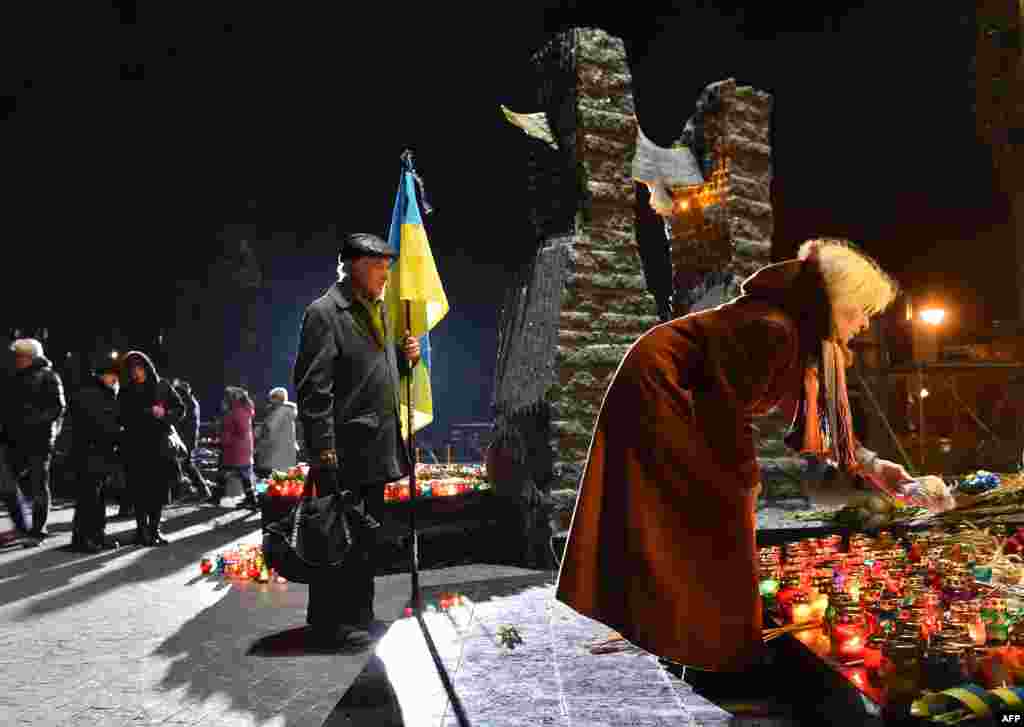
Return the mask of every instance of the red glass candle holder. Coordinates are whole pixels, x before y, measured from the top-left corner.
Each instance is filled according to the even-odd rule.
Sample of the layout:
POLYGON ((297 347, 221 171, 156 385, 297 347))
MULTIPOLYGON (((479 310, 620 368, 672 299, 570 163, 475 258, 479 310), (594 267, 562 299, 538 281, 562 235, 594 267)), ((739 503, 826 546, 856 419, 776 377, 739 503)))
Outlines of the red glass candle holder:
POLYGON ((855 661, 864 658, 865 644, 864 624, 858 622, 844 623, 838 621, 833 624, 831 632, 833 657, 843 662, 855 661))

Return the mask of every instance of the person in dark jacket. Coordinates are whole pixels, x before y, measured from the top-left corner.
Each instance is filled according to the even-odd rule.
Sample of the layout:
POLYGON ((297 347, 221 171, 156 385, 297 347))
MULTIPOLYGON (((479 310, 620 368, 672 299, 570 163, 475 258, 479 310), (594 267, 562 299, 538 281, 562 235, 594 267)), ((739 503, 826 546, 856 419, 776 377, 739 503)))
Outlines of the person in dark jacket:
POLYGON ((119 370, 117 361, 106 356, 94 365, 94 377, 81 388, 72 400, 70 410, 73 428, 72 459, 78 473, 77 491, 71 547, 74 551, 92 553, 118 547, 117 540, 107 538, 105 532, 107 523, 105 499, 106 485, 118 466, 121 431, 118 404, 119 370))
POLYGON ((62 379, 45 357, 42 344, 37 339, 18 339, 10 346, 15 355, 15 373, 4 405, 5 421, 4 432, 9 448, 10 465, 19 481, 25 482, 27 493, 32 500, 32 538, 43 539, 49 535, 46 526, 50 509, 50 471, 56 440, 61 430, 66 409, 66 403, 62 379))
MULTIPOLYGON (((420 355, 418 341, 410 336, 399 345, 389 345, 382 299, 390 263, 398 256, 390 245, 375 235, 361 233, 349 236, 339 256, 339 281, 305 309, 294 376, 299 416, 320 494, 348 490, 356 501, 358 510, 373 517, 380 515, 384 505, 383 486, 411 473, 412 463, 407 447, 402 440, 399 419, 399 375, 418 363, 420 355)), ((380 627, 373 612, 375 564, 373 536, 366 533, 354 545, 342 584, 327 579, 309 584, 307 622, 321 639, 336 643, 366 643, 380 627)))
POLYGON ((172 426, 181 420, 184 414, 184 406, 180 398, 168 381, 160 378, 150 358, 142 352, 132 350, 123 357, 121 369, 120 417, 123 428, 123 454, 129 489, 132 493, 137 526, 136 543, 148 546, 168 544, 158 531, 163 508, 167 502, 169 492, 179 478, 176 458, 167 445, 172 426))
POLYGON ((200 414, 200 405, 193 393, 189 383, 180 379, 175 379, 173 385, 176 392, 183 401, 185 408, 185 414, 178 428, 181 437, 185 444, 188 451, 181 464, 185 475, 189 477, 201 496, 208 498, 212 495, 211 484, 205 479, 192 460, 192 455, 199 438, 200 414))

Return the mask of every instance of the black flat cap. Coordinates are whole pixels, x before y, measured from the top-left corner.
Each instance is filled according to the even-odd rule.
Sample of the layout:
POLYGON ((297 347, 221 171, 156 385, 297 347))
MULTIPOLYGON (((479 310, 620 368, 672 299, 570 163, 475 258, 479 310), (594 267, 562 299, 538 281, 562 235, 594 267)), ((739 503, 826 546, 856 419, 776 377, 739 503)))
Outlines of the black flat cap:
POLYGON ((371 233, 355 233, 348 236, 339 255, 339 261, 347 260, 363 256, 389 257, 393 259, 398 259, 398 253, 390 244, 380 237, 371 233))

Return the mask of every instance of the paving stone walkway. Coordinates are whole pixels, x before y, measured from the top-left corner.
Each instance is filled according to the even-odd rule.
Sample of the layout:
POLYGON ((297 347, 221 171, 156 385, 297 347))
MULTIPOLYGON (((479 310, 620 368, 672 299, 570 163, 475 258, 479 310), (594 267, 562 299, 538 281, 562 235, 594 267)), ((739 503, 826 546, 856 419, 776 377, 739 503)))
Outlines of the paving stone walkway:
MULTIPOLYGON (((196 505, 179 505, 166 511, 165 534, 172 544, 163 548, 127 547, 94 555, 68 553, 72 508, 58 503, 51 520, 52 537, 35 549, 0 548, 0 725, 31 727, 85 726, 336 727, 347 723, 341 698, 373 658, 384 666, 402 704, 403 725, 456 725, 416 620, 402 617, 411 590, 408 573, 377 578, 377 616, 398 619, 373 653, 322 652, 304 642, 306 587, 299 584, 262 584, 199 575, 199 559, 240 544, 260 542, 258 514, 196 505)), ((716 725, 729 723, 730 715, 695 694, 682 682, 664 673, 653 656, 644 652, 591 656, 586 645, 609 636, 606 628, 577 614, 553 599, 555 573, 492 565, 468 565, 422 572, 421 582, 428 601, 446 590, 463 593, 472 605, 450 614, 427 613, 430 631, 475 727, 514 725, 605 726, 716 725), (498 647, 494 638, 502 625, 516 626, 526 643, 511 652, 498 647)), ((109 533, 128 535, 134 531, 134 521, 112 521, 109 533)))

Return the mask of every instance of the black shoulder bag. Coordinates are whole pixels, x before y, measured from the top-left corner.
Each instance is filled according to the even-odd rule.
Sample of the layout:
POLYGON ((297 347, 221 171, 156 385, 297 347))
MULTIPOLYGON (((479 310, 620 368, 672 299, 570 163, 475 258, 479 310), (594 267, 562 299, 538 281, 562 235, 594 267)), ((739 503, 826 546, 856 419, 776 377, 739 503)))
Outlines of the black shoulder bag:
POLYGON ((315 480, 320 476, 317 471, 317 478, 307 477, 302 497, 282 515, 282 497, 264 497, 262 505, 264 561, 287 581, 306 583, 324 578, 343 567, 357 537, 353 530, 364 526, 354 508, 346 502, 345 493, 317 497, 315 480))

